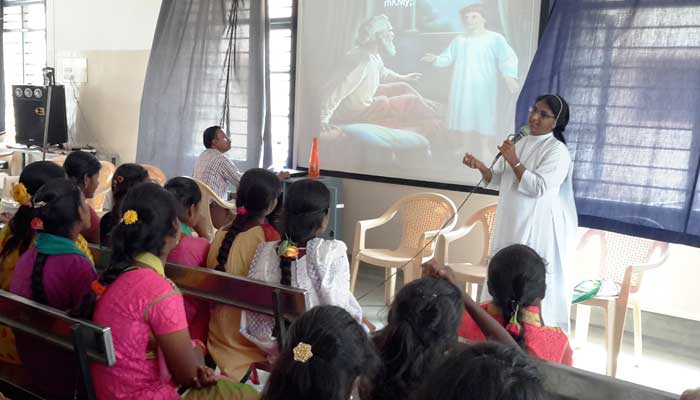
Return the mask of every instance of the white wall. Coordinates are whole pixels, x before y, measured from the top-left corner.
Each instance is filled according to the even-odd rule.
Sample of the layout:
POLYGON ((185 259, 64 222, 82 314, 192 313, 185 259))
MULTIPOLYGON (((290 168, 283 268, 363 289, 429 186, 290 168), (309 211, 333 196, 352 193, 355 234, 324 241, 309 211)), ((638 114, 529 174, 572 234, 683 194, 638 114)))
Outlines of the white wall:
POLYGON ((58 83, 65 84, 69 124, 72 128, 71 144, 84 145, 90 144, 102 152, 119 154, 121 163, 135 160, 140 103, 147 64, 160 7, 161 0, 71 0, 67 1, 47 0, 48 30, 48 65, 56 67, 58 83), (78 85, 77 92, 72 88, 70 82, 62 82, 62 60, 68 57, 83 57, 87 59, 87 83, 78 85), (76 103, 73 98, 74 93, 79 93, 78 97, 82 114, 76 109, 76 103))

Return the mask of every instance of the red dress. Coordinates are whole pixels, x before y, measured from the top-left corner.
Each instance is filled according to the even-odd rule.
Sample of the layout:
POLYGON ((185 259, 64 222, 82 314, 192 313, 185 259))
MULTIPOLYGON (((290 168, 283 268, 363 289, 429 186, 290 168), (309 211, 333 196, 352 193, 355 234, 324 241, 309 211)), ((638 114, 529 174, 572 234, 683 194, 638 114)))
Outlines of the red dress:
MULTIPOLYGON (((540 308, 536 306, 530 306, 522 310, 520 323, 524 326, 524 340, 526 349, 529 354, 540 359, 552 362, 571 366, 573 353, 566 334, 559 327, 549 327, 543 326, 540 316, 540 308)), ((486 340, 485 336, 475 322, 468 313, 464 312, 461 325, 458 331, 458 337, 477 342, 486 340)), ((500 309, 494 304, 490 302, 480 306, 505 327, 506 323, 500 309)))

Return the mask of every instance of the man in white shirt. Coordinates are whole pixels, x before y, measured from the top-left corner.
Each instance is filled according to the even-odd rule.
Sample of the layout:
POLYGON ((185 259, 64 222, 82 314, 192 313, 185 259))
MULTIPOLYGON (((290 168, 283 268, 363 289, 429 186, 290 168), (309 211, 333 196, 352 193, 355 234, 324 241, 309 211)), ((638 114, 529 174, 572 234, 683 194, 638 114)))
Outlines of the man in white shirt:
POLYGON ((229 136, 218 126, 212 126, 205 130, 203 136, 203 143, 206 149, 200 155, 195 164, 194 177, 208 185, 218 196, 224 200, 229 200, 228 193, 230 189, 238 186, 242 174, 232 160, 224 155, 231 149, 231 142, 229 136))
MULTIPOLYGON (((201 153, 195 164, 194 177, 207 185, 224 201, 232 200, 234 196, 229 196, 230 189, 238 187, 242 174, 232 160, 224 155, 231 149, 231 141, 229 137, 220 126, 213 126, 206 129, 203 134, 203 143, 206 149, 201 153)), ((233 213, 211 202, 210 207, 211 218, 215 228, 224 226, 233 219, 233 213)), ((285 179, 289 178, 289 173, 283 171, 277 174, 280 179, 285 179)))
POLYGON ((336 79, 332 79, 321 105, 321 123, 327 126, 328 124, 371 123, 391 127, 419 126, 427 119, 439 119, 439 104, 422 97, 420 93, 408 83, 420 79, 422 74, 414 73, 402 75, 384 66, 381 52, 393 57, 396 53, 392 28, 387 16, 381 15, 370 18, 359 28, 357 46, 348 52, 336 79))

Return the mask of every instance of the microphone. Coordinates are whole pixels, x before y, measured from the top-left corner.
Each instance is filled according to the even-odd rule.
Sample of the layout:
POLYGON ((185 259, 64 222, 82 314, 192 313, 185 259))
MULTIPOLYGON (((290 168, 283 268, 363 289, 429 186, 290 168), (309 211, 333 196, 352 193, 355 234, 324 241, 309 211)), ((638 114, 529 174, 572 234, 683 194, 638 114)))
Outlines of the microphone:
MULTIPOLYGON (((528 125, 525 125, 521 126, 517 133, 509 135, 508 134, 507 140, 514 144, 516 143, 524 137, 530 135, 531 131, 528 125)), ((495 164, 496 161, 502 156, 502 152, 499 152, 494 159, 493 163, 495 164)))

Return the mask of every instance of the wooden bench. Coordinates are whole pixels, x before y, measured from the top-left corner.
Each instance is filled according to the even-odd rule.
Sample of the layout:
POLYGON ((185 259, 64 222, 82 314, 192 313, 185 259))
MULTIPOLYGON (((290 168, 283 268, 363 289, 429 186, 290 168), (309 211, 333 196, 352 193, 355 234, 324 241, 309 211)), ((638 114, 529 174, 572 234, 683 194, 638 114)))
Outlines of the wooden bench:
MULTIPOLYGON (((232 275, 214 270, 197 267, 188 267, 171 263, 165 263, 165 273, 168 278, 175 283, 184 295, 267 315, 272 316, 280 328, 280 336, 283 340, 278 340, 279 347, 283 347, 286 330, 286 321, 293 321, 307 311, 308 298, 306 290, 258 281, 232 275)), ((97 270, 102 271, 108 267, 111 254, 111 249, 91 245, 90 249, 93 255, 97 270)))
MULTIPOLYGON (((101 327, 90 322, 70 317, 64 312, 2 290, 0 290, 0 324, 10 327, 17 333, 29 335, 49 344, 54 347, 63 349, 75 354, 83 384, 88 399, 95 399, 95 394, 89 367, 89 361, 111 366, 115 364, 116 360, 110 328, 101 327)), ((18 366, 3 366, 0 371, 0 390, 16 399, 23 398, 41 398, 47 394, 41 392, 40 382, 32 382, 27 370, 18 366)), ((66 365, 51 365, 51 360, 46 360, 48 368, 66 368, 66 365)))
POLYGON ((588 371, 551 363, 539 361, 539 366, 544 376, 546 388, 550 395, 552 400, 673 400, 677 400, 679 396, 651 388, 615 379, 608 376, 596 374, 588 371))

